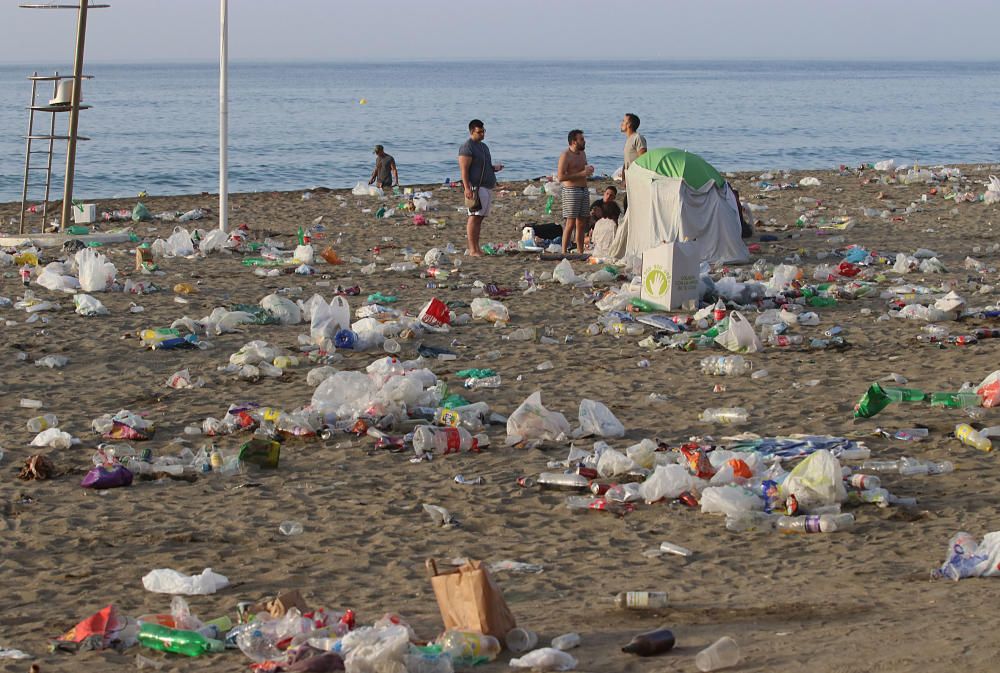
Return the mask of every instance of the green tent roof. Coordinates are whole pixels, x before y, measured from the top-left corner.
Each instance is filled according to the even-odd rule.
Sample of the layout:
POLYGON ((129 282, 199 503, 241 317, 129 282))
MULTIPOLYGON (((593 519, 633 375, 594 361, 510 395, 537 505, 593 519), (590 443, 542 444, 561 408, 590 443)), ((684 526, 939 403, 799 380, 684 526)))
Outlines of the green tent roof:
POLYGON ((710 181, 714 181, 719 188, 723 187, 725 183, 724 179, 714 167, 698 155, 679 149, 670 147, 653 149, 638 157, 634 163, 642 167, 668 177, 681 178, 693 188, 699 189, 710 181))

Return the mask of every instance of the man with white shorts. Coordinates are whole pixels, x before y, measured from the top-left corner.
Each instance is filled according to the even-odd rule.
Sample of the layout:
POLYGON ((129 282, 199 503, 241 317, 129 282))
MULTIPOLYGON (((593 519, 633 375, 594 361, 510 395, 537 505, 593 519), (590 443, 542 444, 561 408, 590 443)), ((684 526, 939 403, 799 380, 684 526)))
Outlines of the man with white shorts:
POLYGON ((484 123, 478 119, 474 119, 469 122, 469 139, 459 147, 458 160, 465 198, 471 201, 478 192, 480 207, 474 210, 468 208, 467 233, 467 255, 479 257, 483 255, 479 241, 483 219, 489 214, 492 198, 492 191, 497 183, 495 173, 504 169, 502 164, 493 165, 489 148, 483 141, 485 134, 484 123))
POLYGON ((582 130, 574 129, 568 133, 568 147, 561 155, 558 162, 557 177, 561 184, 562 214, 565 221, 562 240, 562 253, 566 254, 571 238, 575 236, 577 253, 583 252, 587 220, 590 208, 587 178, 594 174, 594 167, 587 164, 585 149, 586 142, 582 130))

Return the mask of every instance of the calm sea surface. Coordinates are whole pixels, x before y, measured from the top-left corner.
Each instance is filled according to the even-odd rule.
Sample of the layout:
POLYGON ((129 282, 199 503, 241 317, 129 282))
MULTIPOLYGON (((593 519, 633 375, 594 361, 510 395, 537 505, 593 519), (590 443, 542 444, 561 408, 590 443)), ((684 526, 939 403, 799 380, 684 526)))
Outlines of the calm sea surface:
MULTIPOLYGON (((989 162, 1000 161, 1000 63, 739 62, 533 63, 230 64, 230 191, 239 192, 351 186, 371 174, 373 145, 380 142, 396 157, 402 183, 435 182, 457 177, 456 153, 472 117, 484 119, 493 157, 506 165, 506 178, 529 178, 553 172, 570 128, 586 131, 588 155, 600 173, 612 173, 620 162, 623 138, 618 129, 623 112, 637 112, 650 147, 677 146, 701 154, 721 170, 828 167, 887 159, 926 163, 989 162)), ((79 198, 193 193, 218 189, 218 65, 88 65, 83 99, 94 107, 82 113, 79 133, 93 138, 78 149, 75 195, 79 198)), ((0 201, 20 200, 30 75, 35 66, 0 66, 0 201)), ((61 144, 54 193, 61 197, 65 146, 61 144)), ((68 65, 38 64, 39 73, 71 72, 68 65)), ((60 115, 60 126, 65 131, 68 115, 60 115)))

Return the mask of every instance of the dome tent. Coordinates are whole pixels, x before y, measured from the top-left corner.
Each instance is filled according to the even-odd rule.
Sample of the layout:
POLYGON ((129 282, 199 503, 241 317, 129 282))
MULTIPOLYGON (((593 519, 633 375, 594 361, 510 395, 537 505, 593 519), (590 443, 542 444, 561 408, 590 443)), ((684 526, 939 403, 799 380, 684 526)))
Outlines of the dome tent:
POLYGON ((639 257, 646 250, 664 243, 690 240, 698 242, 701 260, 716 263, 746 263, 750 255, 742 240, 738 201, 728 184, 715 168, 698 155, 675 148, 658 148, 643 154, 630 165, 626 172, 628 208, 611 248, 612 257, 628 260, 639 257))

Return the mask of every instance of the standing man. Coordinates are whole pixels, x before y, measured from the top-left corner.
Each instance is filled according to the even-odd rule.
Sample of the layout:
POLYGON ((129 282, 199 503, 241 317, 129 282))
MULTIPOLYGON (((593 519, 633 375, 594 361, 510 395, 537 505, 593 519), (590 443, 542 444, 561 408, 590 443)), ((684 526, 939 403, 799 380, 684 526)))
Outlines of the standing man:
POLYGON ((571 237, 575 234, 577 252, 582 254, 589 208, 589 197, 586 179, 594 173, 594 167, 587 164, 585 150, 586 144, 583 131, 575 128, 568 133, 568 148, 560 155, 557 171, 557 178, 561 182, 562 214, 565 220, 562 239, 562 253, 566 253, 571 237))
POLYGON ((483 219, 489 214, 492 198, 492 191, 496 184, 496 173, 503 169, 503 164, 493 165, 489 148, 483 141, 485 137, 484 123, 478 119, 474 119, 468 123, 469 137, 459 148, 458 159, 465 199, 470 203, 478 196, 478 207, 468 208, 467 233, 467 254, 476 257, 483 256, 479 241, 483 219))
POLYGON ((624 147, 624 160, 623 183, 626 191, 623 202, 623 210, 627 211, 628 202, 627 197, 627 186, 625 173, 632 162, 647 151, 647 146, 646 139, 638 133, 640 122, 639 117, 633 113, 626 113, 623 118, 620 128, 621 132, 626 133, 626 139, 624 147))
POLYGON ((374 153, 376 157, 375 167, 368 183, 370 185, 377 182, 378 187, 385 190, 393 186, 394 182, 398 186, 399 182, 396 164, 394 158, 390 155, 384 152, 384 146, 379 144, 374 147, 374 153))

